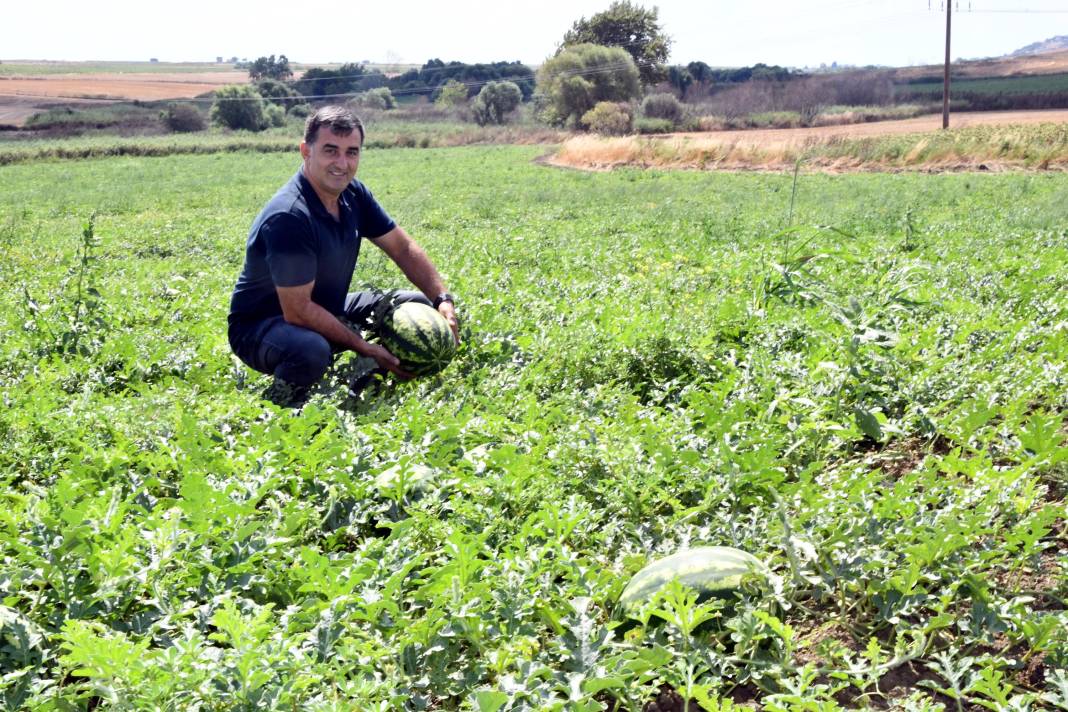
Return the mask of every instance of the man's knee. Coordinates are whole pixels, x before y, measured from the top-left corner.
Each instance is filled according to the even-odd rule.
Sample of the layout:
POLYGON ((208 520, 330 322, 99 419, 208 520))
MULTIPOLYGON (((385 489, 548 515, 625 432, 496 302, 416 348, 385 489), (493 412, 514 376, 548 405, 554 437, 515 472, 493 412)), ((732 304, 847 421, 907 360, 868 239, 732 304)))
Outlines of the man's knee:
POLYGON ((395 303, 399 303, 416 302, 424 304, 428 306, 432 306, 432 302, 420 291, 400 291, 396 293, 395 299, 395 303))
POLYGON ((332 361, 332 352, 329 342, 318 333, 308 331, 298 338, 291 341, 285 357, 275 370, 275 376, 295 385, 304 386, 313 384, 325 375, 332 361))

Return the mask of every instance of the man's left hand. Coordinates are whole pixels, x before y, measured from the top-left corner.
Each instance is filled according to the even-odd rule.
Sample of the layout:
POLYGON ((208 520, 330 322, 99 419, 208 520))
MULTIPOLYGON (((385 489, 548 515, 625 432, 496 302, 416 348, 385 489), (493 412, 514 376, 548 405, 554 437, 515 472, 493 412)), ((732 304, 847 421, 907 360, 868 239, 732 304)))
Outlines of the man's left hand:
POLYGON ((459 325, 454 306, 450 301, 443 301, 438 307, 438 311, 445 319, 449 325, 453 333, 456 344, 460 345, 459 325))

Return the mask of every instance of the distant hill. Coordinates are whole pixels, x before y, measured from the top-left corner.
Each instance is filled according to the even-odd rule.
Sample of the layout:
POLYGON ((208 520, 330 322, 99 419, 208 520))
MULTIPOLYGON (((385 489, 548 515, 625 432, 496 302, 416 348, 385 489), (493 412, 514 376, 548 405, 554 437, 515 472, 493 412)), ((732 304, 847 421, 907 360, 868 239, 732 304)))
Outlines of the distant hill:
POLYGON ((1050 38, 1046 40, 1028 45, 1011 53, 1010 57, 1020 57, 1059 51, 1064 50, 1068 50, 1068 36, 1064 35, 1050 38))

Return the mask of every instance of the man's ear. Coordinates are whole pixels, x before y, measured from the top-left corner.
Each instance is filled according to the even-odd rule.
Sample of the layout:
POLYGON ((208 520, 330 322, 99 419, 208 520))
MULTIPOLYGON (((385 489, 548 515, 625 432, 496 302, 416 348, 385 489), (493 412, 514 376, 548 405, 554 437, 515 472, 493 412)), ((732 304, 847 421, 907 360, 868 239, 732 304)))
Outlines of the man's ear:
POLYGON ((300 151, 302 158, 307 159, 310 154, 310 146, 303 140, 300 144, 300 151))

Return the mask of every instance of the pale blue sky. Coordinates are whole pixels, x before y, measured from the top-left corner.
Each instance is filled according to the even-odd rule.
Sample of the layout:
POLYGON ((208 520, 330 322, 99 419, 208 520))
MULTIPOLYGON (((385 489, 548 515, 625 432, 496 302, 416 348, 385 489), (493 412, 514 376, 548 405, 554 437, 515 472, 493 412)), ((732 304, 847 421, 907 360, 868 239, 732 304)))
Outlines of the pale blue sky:
MULTIPOLYGON (((250 1, 192 0, 155 3, 143 0, 20 2, 5 7, 0 32, 0 59, 139 60, 156 57, 163 61, 212 61, 217 55, 245 57, 282 53, 299 62, 381 61, 423 62, 432 57, 469 62, 503 60, 538 64, 548 56, 574 20, 604 10, 611 0, 541 0, 536 3, 511 3, 503 0, 359 2, 331 3, 333 9, 320 9, 313 4, 264 0, 250 1)), ((701 60, 715 66, 736 66, 761 62, 801 67, 827 63, 903 65, 940 62, 943 56, 944 17, 939 0, 765 0, 761 2, 666 0, 639 4, 659 7, 662 26, 673 39, 672 63, 701 60)), ((1000 55, 1054 35, 1068 35, 1068 0, 963 0, 954 14, 953 57, 971 58, 1000 55)))

